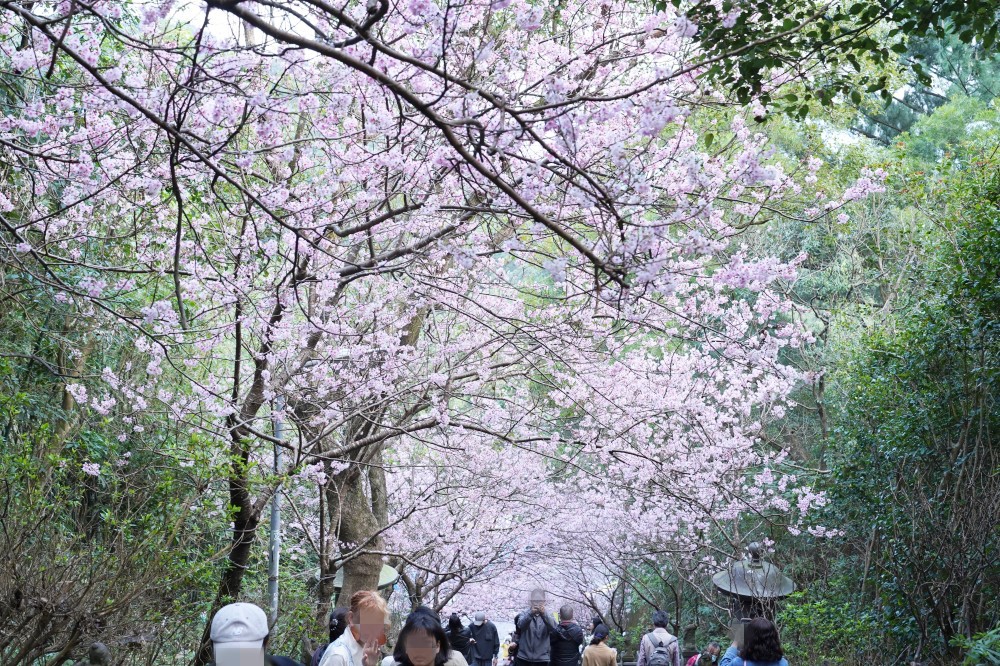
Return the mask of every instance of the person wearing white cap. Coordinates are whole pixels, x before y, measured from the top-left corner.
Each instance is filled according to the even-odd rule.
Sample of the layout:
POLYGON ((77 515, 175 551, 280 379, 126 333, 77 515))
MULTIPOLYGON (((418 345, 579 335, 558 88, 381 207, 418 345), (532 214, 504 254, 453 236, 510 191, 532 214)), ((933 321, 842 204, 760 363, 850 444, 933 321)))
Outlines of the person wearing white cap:
POLYGON ((301 666, 300 663, 285 657, 273 657, 266 654, 269 632, 267 618, 263 610, 254 604, 246 603, 234 603, 221 608, 213 618, 210 633, 215 659, 214 666, 301 666))
POLYGON ((477 612, 474 617, 474 623, 468 628, 471 635, 471 666, 497 666, 500 647, 500 642, 497 628, 495 624, 487 620, 486 612, 477 612))

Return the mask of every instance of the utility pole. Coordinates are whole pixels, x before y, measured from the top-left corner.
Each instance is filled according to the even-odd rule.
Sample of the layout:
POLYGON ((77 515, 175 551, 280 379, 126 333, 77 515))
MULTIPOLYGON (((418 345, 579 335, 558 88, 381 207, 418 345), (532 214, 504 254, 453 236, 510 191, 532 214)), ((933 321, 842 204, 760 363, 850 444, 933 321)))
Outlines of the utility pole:
MULTIPOLYGON (((280 552, 280 488, 275 490, 271 501, 270 524, 268 582, 269 614, 269 624, 273 627, 277 621, 279 602, 279 590, 278 583, 280 552)), ((272 416, 274 437, 279 440, 283 440, 284 428, 282 417, 284 406, 284 397, 278 396, 274 403, 274 411, 272 416)), ((274 472, 276 476, 281 472, 282 455, 281 448, 278 444, 274 444, 274 472)))

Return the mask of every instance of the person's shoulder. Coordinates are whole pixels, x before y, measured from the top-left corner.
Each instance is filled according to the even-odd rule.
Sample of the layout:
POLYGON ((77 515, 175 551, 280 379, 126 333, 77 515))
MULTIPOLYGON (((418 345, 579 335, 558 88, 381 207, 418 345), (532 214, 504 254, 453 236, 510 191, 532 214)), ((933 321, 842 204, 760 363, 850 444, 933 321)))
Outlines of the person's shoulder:
POLYGON ((268 655, 268 666, 303 666, 300 662, 288 657, 268 655))
POLYGON ((339 666, 348 663, 349 659, 347 652, 347 648, 338 640, 328 645, 324 652, 319 666, 339 666))
POLYGON ((444 666, 469 666, 467 661, 460 651, 452 649, 449 653, 444 666))

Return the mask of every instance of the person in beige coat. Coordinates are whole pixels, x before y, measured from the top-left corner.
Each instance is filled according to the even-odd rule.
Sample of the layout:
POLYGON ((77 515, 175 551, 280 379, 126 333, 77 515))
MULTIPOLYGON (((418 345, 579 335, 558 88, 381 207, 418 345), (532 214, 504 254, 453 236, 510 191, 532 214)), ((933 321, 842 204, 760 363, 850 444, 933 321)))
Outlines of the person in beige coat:
POLYGON ((606 643, 609 635, 609 631, 606 625, 601 624, 594 628, 594 633, 590 643, 583 652, 581 666, 617 666, 617 650, 609 647, 606 643))

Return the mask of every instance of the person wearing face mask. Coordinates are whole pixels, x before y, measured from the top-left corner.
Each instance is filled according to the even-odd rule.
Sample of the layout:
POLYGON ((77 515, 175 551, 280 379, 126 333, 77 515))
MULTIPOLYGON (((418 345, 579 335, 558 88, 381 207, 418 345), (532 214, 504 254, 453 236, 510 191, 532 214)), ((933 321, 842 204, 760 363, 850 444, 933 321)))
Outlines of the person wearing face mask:
POLYGON ((485 612, 477 612, 474 617, 474 622, 469 628, 472 646, 471 651, 472 657, 471 666, 497 666, 500 649, 500 643, 498 631, 496 625, 487 619, 485 612))
POLYGON ((721 647, 718 642, 712 641, 705 648, 702 652, 691 657, 685 666, 712 666, 718 663, 721 653, 721 647))
POLYGON ((374 591, 360 591, 351 596, 346 622, 347 628, 339 638, 328 646, 321 659, 320 666, 378 666, 381 656, 379 648, 387 642, 385 627, 388 619, 387 605, 384 599, 374 591))

